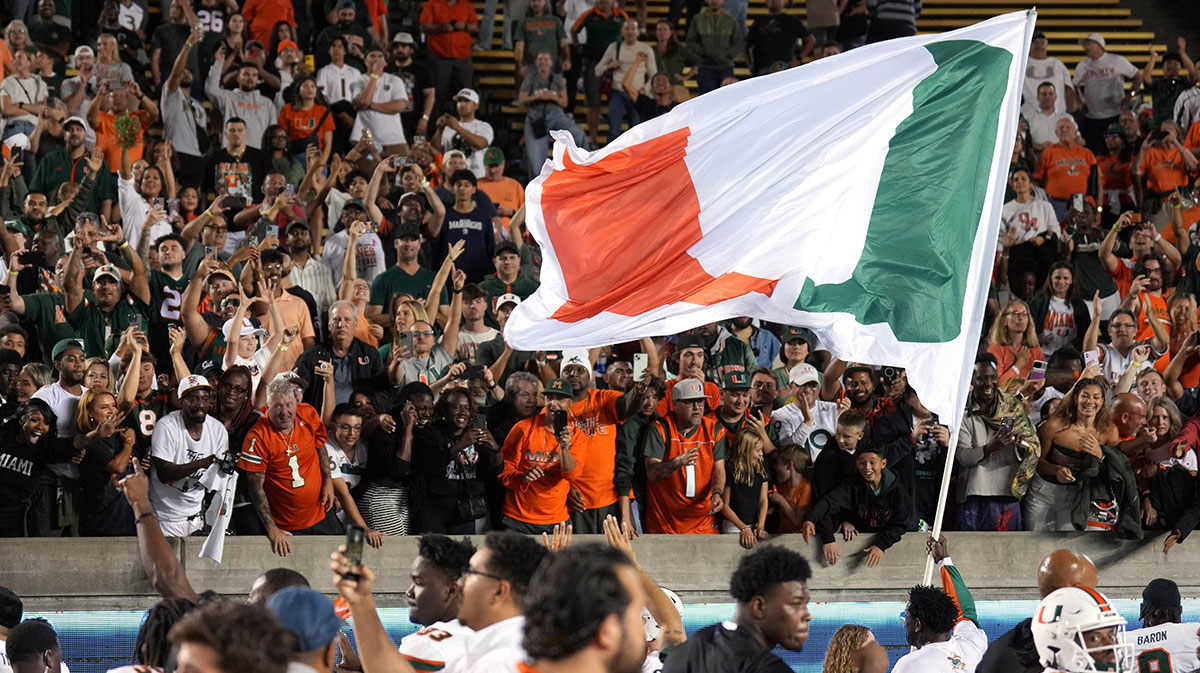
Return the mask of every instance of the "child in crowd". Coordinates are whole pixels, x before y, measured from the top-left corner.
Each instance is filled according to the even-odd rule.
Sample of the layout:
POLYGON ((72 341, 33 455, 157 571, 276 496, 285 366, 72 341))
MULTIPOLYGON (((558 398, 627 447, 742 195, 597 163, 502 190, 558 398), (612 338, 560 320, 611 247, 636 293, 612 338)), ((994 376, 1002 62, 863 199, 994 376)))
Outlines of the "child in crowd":
POLYGON ((771 456, 774 481, 768 496, 769 501, 778 515, 778 529, 780 533, 800 533, 812 501, 812 490, 810 482, 804 476, 808 463, 808 456, 799 446, 787 445, 774 452, 771 456))
POLYGON ((858 410, 852 408, 844 411, 838 417, 835 437, 836 449, 821 452, 814 463, 812 479, 813 487, 813 497, 818 500, 856 474, 855 459, 855 452, 864 435, 868 422, 866 416, 858 410))
POLYGON ((740 544, 747 549, 752 548, 758 540, 766 539, 765 519, 767 515, 768 495, 767 475, 764 463, 764 442, 759 434, 744 432, 739 434, 738 442, 729 462, 732 466, 724 493, 722 513, 725 519, 722 525, 722 533, 736 533, 740 535, 740 544))

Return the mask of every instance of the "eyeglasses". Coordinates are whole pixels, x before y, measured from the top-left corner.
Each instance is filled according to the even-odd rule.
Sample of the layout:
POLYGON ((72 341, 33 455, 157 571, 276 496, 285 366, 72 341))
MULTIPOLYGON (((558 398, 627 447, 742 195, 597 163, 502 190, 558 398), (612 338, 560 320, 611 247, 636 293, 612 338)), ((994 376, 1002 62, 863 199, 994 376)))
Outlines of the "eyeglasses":
POLYGON ((229 230, 227 226, 210 223, 205 225, 204 224, 205 228, 211 229, 218 232, 225 232, 229 230))
POLYGON ((350 432, 352 433, 361 432, 363 426, 359 425, 352 425, 340 423, 334 423, 336 428, 345 432, 350 432))
POLYGON ((221 387, 226 390, 230 393, 239 395, 249 393, 249 388, 247 387, 224 384, 221 387))
POLYGON ((412 334, 415 336, 430 337, 434 337, 435 332, 431 330, 412 330, 412 334))
POLYGON ((1110 327, 1114 329, 1134 329, 1135 325, 1132 323, 1110 323, 1110 327))
POLYGON ((265 271, 277 271, 282 272, 282 264, 270 264, 264 266, 263 269, 265 271))
POLYGON ((494 574, 474 569, 475 568, 468 567, 463 573, 464 576, 471 575, 475 575, 499 581, 508 581, 503 578, 494 574))

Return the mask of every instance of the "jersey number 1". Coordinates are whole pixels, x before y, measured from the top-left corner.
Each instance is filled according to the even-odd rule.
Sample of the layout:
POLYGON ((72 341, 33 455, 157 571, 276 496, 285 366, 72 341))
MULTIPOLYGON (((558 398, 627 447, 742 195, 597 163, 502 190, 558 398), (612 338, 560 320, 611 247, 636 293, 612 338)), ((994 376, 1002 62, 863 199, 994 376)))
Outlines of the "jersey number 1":
POLYGON ((292 488, 298 488, 304 486, 306 482, 300 473, 298 459, 296 455, 292 455, 289 459, 288 464, 291 470, 292 482, 292 488))

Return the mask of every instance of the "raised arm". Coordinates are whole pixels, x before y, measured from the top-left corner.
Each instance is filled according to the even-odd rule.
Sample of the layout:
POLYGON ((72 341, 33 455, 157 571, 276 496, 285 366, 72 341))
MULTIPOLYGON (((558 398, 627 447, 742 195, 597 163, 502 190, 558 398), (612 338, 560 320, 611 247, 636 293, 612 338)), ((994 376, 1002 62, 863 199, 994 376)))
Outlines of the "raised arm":
POLYGON ((841 389, 840 380, 847 367, 847 363, 839 358, 831 358, 831 360, 824 373, 820 394, 820 399, 827 401, 834 401, 837 399, 841 389))
POLYGON ((190 584, 175 552, 160 529, 148 496, 149 481, 139 462, 133 460, 134 474, 121 479, 117 484, 131 507, 135 518, 139 556, 143 570, 157 593, 164 598, 182 598, 194 602, 198 601, 198 596, 190 584))
POLYGON ((342 283, 338 295, 338 300, 350 300, 354 293, 354 285, 357 278, 357 264, 355 251, 358 241, 365 230, 365 225, 360 223, 354 223, 347 229, 348 239, 346 252, 343 256, 342 283))
POLYGON ((1119 259, 1113 254, 1119 231, 1130 224, 1132 215, 1132 211, 1126 211, 1120 215, 1117 221, 1106 235, 1102 242, 1097 255, 1109 274, 1115 273, 1120 263, 1119 259))
POLYGON ((437 320, 441 305, 441 294, 446 282, 452 271, 456 260, 462 253, 465 248, 465 241, 459 240, 448 247, 447 255, 433 281, 425 305, 427 315, 429 315, 431 320, 437 320))
POLYGON ((458 343, 462 304, 462 290, 466 280, 466 273, 456 268, 453 273, 452 290, 452 301, 450 309, 450 316, 444 329, 441 346, 450 354, 456 353, 458 343))

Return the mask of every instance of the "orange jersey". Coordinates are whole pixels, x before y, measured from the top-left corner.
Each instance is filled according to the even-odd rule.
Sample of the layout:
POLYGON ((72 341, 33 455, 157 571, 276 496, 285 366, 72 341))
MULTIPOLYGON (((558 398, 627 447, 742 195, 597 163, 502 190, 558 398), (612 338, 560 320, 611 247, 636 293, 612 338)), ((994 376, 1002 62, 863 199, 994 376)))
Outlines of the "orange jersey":
MULTIPOLYGON (((1200 205, 1182 210, 1183 220, 1183 228, 1185 232, 1189 232, 1191 228, 1200 220, 1200 205)), ((1179 246, 1176 242, 1176 238, 1173 226, 1167 226, 1161 233, 1166 240, 1178 248, 1179 246)), ((1165 207, 1174 208, 1169 203, 1165 207)))
MULTIPOLYGON (((1153 312, 1165 329, 1169 338, 1171 323, 1171 319, 1167 310, 1166 301, 1164 296, 1143 292, 1138 296, 1149 299, 1153 312)), ((1145 339, 1153 338, 1154 334, 1144 310, 1138 309, 1138 331, 1134 339, 1139 341, 1145 339)))
MULTIPOLYGON (((456 0, 452 7, 447 0, 428 0, 422 9, 419 19, 420 24, 447 24, 457 22, 468 24, 478 24, 478 16, 472 3, 465 0, 456 0)), ((445 59, 466 59, 471 57, 472 45, 475 40, 466 30, 455 30, 447 32, 430 34, 426 37, 430 51, 438 57, 445 59)))
POLYGON ((578 427, 571 426, 572 455, 577 462, 573 471, 562 471, 558 443, 551 430, 546 427, 546 411, 536 416, 519 421, 508 434, 502 450, 505 465, 498 479, 507 489, 503 511, 504 515, 522 522, 539 525, 549 525, 563 522, 570 518, 566 503, 570 482, 583 468, 584 453, 576 449, 584 444, 585 439, 578 427), (525 482, 523 476, 531 467, 540 467, 545 473, 541 478, 530 482, 525 482))
POLYGON ((289 531, 301 530, 315 525, 325 517, 325 511, 321 504, 322 474, 319 450, 327 440, 326 430, 314 408, 306 404, 299 404, 292 431, 284 433, 275 430, 265 415, 249 431, 244 442, 238 466, 248 472, 265 473, 264 491, 267 497, 275 524, 281 529, 289 531))
POLYGON ((1147 183, 1147 188, 1155 192, 1162 193, 1170 192, 1176 188, 1186 186, 1188 182, 1188 172, 1181 152, 1177 148, 1150 147, 1145 152, 1140 166, 1145 176, 1147 183))
POLYGON ((1189 128, 1183 142, 1184 146, 1190 150, 1200 149, 1200 121, 1197 121, 1189 128))
POLYGON ((574 402, 570 410, 572 425, 580 430, 582 436, 581 443, 572 445, 573 455, 584 458, 585 468, 579 469, 571 482, 579 489, 588 508, 592 509, 607 506, 617 502, 617 492, 614 485, 616 442, 620 421, 617 410, 617 401, 623 394, 617 391, 589 389, 587 398, 581 401, 574 402))
POLYGON ((1044 150, 1034 173, 1035 179, 1044 180, 1044 188, 1049 196, 1065 201, 1074 193, 1087 193, 1091 167, 1098 164, 1091 150, 1081 146, 1068 148, 1055 143, 1044 150))
POLYGON ((710 513, 712 480, 716 462, 724 460, 726 432, 713 415, 705 415, 697 429, 688 437, 679 432, 672 414, 665 417, 669 435, 664 435, 662 424, 654 423, 649 431, 666 446, 661 461, 670 460, 695 448, 699 449, 694 468, 694 495, 688 495, 687 467, 677 469, 664 480, 647 482, 647 532, 655 534, 716 534, 716 517, 710 513))
POLYGON ((327 110, 324 106, 316 103, 310 108, 306 110, 296 108, 290 103, 285 105, 279 115, 279 123, 287 132, 289 140, 298 140, 306 138, 314 133, 318 133, 318 140, 323 144, 323 136, 326 131, 332 132, 336 129, 331 115, 326 114, 327 110))

